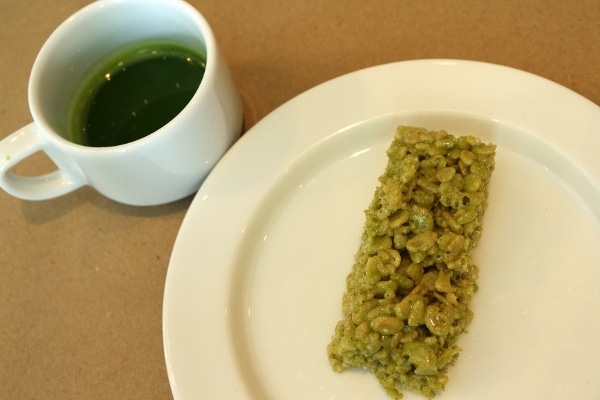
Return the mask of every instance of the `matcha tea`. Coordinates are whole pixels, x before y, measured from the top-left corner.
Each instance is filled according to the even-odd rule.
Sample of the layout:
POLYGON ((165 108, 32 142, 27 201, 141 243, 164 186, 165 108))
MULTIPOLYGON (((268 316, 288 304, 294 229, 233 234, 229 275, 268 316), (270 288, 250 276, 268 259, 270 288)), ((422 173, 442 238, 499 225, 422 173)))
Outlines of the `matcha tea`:
POLYGON ((142 138, 159 129, 175 117, 188 103, 196 91, 203 77, 205 68, 205 57, 197 52, 177 44, 165 42, 150 42, 119 50, 91 72, 75 95, 69 118, 72 142, 95 147, 104 147, 120 145, 142 138))

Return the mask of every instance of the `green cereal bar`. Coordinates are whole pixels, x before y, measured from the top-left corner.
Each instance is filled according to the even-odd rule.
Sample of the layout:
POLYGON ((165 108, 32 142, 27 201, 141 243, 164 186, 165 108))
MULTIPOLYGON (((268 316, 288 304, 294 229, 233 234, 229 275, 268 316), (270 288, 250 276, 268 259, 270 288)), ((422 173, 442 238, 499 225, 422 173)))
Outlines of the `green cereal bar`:
POLYGON ((446 385, 448 367, 456 361, 461 348, 455 344, 460 334, 465 331, 474 316, 468 305, 477 288, 478 267, 471 262, 471 253, 480 238, 482 221, 487 202, 488 184, 494 167, 495 145, 483 143, 474 136, 455 137, 444 131, 430 131, 420 128, 400 126, 387 152, 388 164, 367 210, 364 230, 353 268, 346 281, 347 288, 342 301, 343 319, 337 324, 332 340, 327 349, 330 362, 335 371, 340 372, 348 368, 361 367, 374 373, 389 395, 396 400, 402 398, 402 389, 413 391, 431 399, 446 385))

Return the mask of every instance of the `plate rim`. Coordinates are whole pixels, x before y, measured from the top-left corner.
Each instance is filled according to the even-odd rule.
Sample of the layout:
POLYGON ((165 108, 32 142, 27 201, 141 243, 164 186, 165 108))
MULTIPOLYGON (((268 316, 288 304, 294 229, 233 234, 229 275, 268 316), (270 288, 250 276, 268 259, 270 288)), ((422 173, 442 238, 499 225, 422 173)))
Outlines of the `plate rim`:
MULTIPOLYGON (((542 138, 548 145, 567 153, 570 159, 579 159, 596 190, 600 191, 600 166, 593 163, 592 146, 583 146, 572 140, 566 148, 559 132, 569 126, 561 120, 559 126, 552 126, 552 121, 541 120, 541 114, 557 108, 569 111, 568 122, 577 119, 582 139, 596 139, 586 128, 600 128, 600 107, 574 91, 545 78, 510 67, 478 61, 443 59, 401 61, 379 65, 351 72, 318 85, 293 98, 263 118, 237 141, 213 169, 191 203, 176 238, 168 268, 163 298, 163 344, 168 376, 174 398, 184 400, 195 398, 188 393, 206 393, 209 398, 251 398, 235 364, 235 357, 223 356, 221 366, 210 365, 215 374, 228 370, 239 379, 227 380, 225 389, 217 392, 205 391, 199 382, 190 378, 201 361, 194 359, 190 368, 189 359, 204 354, 200 344, 195 341, 199 321, 190 316, 188 305, 199 305, 201 300, 190 288, 189 270, 183 264, 195 250, 193 237, 198 223, 224 223, 218 228, 226 231, 235 226, 241 241, 243 234, 242 221, 229 222, 205 215, 217 205, 214 191, 222 191, 230 204, 237 188, 226 185, 222 178, 258 177, 274 165, 291 164, 307 150, 343 130, 372 118, 390 113, 401 101, 382 106, 382 102, 393 96, 372 90, 392 91, 383 79, 399 80, 407 87, 420 84, 423 90, 412 101, 414 111, 447 111, 472 112, 470 105, 481 91, 494 92, 495 98, 484 97, 490 104, 479 104, 477 114, 510 123, 511 115, 517 115, 520 127, 534 132, 550 127, 549 134, 542 138), (250 165, 249 160, 256 160, 264 153, 266 144, 278 146, 279 153, 258 161, 264 161, 256 169, 240 171, 233 169, 250 165), (525 96, 506 110, 496 107, 500 99, 509 96, 525 96), (540 100, 533 114, 528 114, 517 106, 526 100, 540 100), (289 120, 298 124, 288 133, 281 133, 280 124, 289 120), (453 82, 450 89, 435 87, 448 78, 461 78, 461 82, 453 82), (351 85, 356 91, 354 96, 348 96, 343 89, 351 85), (405 81, 424 77, 432 80, 409 84, 405 81), (503 86, 498 82, 487 81, 493 76, 511 84, 503 86), (380 95, 384 97, 365 107, 365 100, 371 100, 380 95), (468 90, 458 95, 455 89, 461 85, 468 90), (440 103, 431 100, 431 93, 438 94, 440 103), (317 128, 305 135, 301 129, 317 128), (304 120, 311 117, 320 121, 308 123, 304 120), (326 119, 325 110, 334 114, 326 119), (477 87, 487 82, 489 87, 477 87)), ((250 210, 261 201, 261 189, 268 188, 282 172, 276 168, 267 177, 243 188, 250 198, 250 210)), ((231 273, 225 269, 214 269, 215 280, 228 281, 231 273)), ((206 336, 214 341, 223 340, 219 348, 228 347, 228 339, 219 336, 215 329, 206 336)), ((218 285, 203 284, 206 290, 215 289, 218 285)), ((219 317, 214 310, 209 313, 210 317, 219 317)), ((222 317, 228 312, 224 309, 220 311, 222 317)), ((228 328, 220 322, 220 328, 228 328)), ((547 119, 556 121, 556 116, 547 119)))

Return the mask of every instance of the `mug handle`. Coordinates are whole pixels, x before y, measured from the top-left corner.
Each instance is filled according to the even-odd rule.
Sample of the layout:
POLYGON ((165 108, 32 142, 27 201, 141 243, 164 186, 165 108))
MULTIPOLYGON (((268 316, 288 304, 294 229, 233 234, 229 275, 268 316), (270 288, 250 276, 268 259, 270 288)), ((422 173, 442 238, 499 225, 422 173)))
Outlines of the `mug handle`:
POLYGON ((85 176, 76 164, 57 151, 48 147, 40 136, 38 124, 32 122, 0 141, 0 187, 13 196, 26 200, 42 200, 54 198, 68 193, 86 184, 85 176), (47 174, 30 177, 21 176, 10 172, 10 169, 37 151, 44 151, 57 166, 57 170, 47 174))

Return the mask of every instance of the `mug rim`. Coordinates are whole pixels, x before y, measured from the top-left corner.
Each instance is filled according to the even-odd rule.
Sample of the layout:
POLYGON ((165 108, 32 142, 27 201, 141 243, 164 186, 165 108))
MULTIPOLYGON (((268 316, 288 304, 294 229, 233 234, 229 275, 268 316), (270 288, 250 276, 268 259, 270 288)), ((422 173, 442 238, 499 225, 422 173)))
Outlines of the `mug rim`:
POLYGON ((204 97, 208 95, 209 85, 205 82, 214 80, 217 70, 217 54, 216 41, 212 29, 205 18, 195 7, 183 0, 97 0, 73 13, 59 25, 55 29, 45 41, 35 59, 30 76, 28 87, 28 101, 34 124, 38 125, 44 136, 51 139, 64 146, 69 147, 77 151, 102 152, 122 152, 140 146, 165 132, 172 125, 186 114, 204 97), (46 78, 40 72, 48 61, 48 57, 52 57, 52 51, 64 38, 71 29, 71 24, 90 13, 106 7, 117 7, 124 5, 137 4, 147 7, 154 4, 159 6, 179 9, 179 13, 189 19, 198 29, 204 43, 206 55, 205 70, 203 78, 191 99, 175 117, 155 131, 139 139, 119 145, 99 147, 85 145, 73 142, 62 135, 52 127, 42 109, 41 102, 39 98, 39 87, 46 78))

